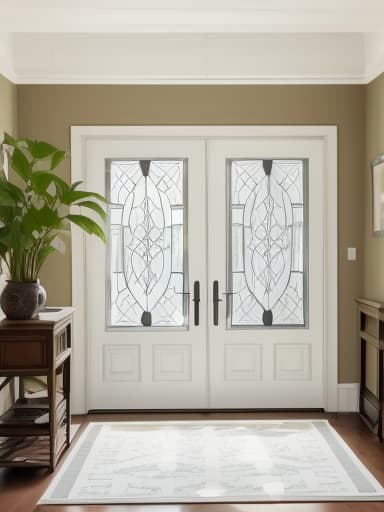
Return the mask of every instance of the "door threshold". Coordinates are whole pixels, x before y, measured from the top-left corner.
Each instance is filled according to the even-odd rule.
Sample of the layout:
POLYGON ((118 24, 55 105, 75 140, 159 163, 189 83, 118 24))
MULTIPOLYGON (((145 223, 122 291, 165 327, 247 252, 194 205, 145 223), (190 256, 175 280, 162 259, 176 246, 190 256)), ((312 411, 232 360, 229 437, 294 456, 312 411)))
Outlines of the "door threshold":
POLYGON ((208 409, 200 408, 195 408, 193 409, 92 409, 88 411, 88 414, 144 414, 181 414, 198 413, 202 414, 219 413, 270 413, 279 412, 294 413, 298 412, 307 413, 323 413, 326 411, 322 408, 247 408, 212 408, 208 409))

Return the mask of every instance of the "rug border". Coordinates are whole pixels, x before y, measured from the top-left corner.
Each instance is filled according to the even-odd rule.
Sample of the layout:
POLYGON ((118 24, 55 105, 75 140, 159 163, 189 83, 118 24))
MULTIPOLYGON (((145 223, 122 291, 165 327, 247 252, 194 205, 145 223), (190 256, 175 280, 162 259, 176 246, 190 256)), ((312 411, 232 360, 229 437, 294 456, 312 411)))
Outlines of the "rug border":
POLYGON ((123 504, 157 504, 162 505, 166 504, 221 503, 294 503, 299 502, 312 503, 335 502, 379 502, 384 501, 384 488, 380 483, 344 440, 327 419, 290 419, 236 420, 191 420, 115 421, 90 421, 80 433, 67 457, 57 468, 57 473, 47 487, 36 505, 47 505, 64 504, 68 505, 123 504), (68 467, 81 447, 83 439, 94 426, 115 425, 151 425, 155 426, 162 425, 184 425, 194 423, 201 425, 240 424, 261 424, 266 423, 270 424, 291 423, 313 423, 315 422, 325 424, 350 457, 362 470, 364 474, 379 494, 375 495, 367 494, 362 494, 357 497, 345 496, 322 496, 316 499, 312 496, 297 497, 293 500, 282 497, 273 497, 255 501, 245 497, 228 497, 224 500, 206 497, 180 500, 179 498, 158 499, 150 499, 124 498, 123 502, 120 498, 114 498, 103 501, 98 498, 93 500, 89 499, 84 500, 52 499, 44 497, 52 487, 51 495, 58 484, 62 474, 68 467))

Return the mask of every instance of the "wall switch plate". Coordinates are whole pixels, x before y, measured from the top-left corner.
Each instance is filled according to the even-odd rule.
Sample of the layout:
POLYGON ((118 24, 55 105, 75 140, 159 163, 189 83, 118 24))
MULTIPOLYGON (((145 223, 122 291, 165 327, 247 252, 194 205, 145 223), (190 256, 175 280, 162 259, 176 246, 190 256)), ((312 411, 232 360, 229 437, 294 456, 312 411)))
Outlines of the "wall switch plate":
POLYGON ((355 261, 357 258, 357 251, 355 247, 349 247, 347 250, 347 259, 350 261, 355 261))

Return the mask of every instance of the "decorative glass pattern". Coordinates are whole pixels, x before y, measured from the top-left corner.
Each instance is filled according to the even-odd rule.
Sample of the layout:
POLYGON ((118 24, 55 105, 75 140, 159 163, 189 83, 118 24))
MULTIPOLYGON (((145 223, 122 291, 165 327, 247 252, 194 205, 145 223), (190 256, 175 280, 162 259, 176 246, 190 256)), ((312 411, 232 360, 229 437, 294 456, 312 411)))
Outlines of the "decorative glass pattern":
POLYGON ((303 160, 263 160, 229 160, 230 199, 229 210, 231 230, 228 247, 229 251, 229 289, 232 290, 229 316, 232 327, 250 326, 306 326, 307 307, 306 276, 307 258, 306 249, 307 245, 305 203, 307 176, 303 160))
POLYGON ((187 325, 188 303, 183 293, 186 280, 186 259, 185 255, 186 223, 185 193, 186 165, 184 160, 127 160, 108 160, 106 164, 109 168, 107 188, 109 192, 109 263, 107 271, 110 285, 109 292, 108 327, 182 327, 187 325))

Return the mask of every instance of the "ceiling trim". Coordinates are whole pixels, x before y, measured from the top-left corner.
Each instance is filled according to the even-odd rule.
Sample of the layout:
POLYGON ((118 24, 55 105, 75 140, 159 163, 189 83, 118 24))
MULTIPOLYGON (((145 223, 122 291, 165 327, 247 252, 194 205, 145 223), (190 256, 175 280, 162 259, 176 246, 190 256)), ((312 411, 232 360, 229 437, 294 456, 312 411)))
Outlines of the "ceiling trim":
POLYGON ((238 78, 216 77, 205 78, 199 77, 180 77, 176 78, 172 77, 142 77, 138 76, 134 77, 110 77, 107 79, 103 76, 95 76, 83 78, 79 77, 58 77, 52 78, 32 77, 17 77, 4 74, 4 76, 17 85, 36 85, 40 84, 55 85, 147 85, 328 85, 367 84, 379 75, 381 71, 374 76, 368 77, 362 75, 352 76, 331 76, 293 77, 289 78, 285 77, 274 77, 274 76, 238 78))
POLYGON ((207 34, 203 37, 188 34, 180 35, 85 34, 0 34, 0 73, 16 84, 123 84, 142 85, 174 84, 178 85, 201 84, 277 85, 312 84, 367 84, 384 72, 384 32, 369 34, 280 34, 221 35, 207 34))
POLYGON ((8 80, 14 84, 16 84, 20 83, 18 80, 18 78, 9 68, 5 63, 1 62, 0 63, 0 74, 8 80))
POLYGON ((365 84, 369 84, 383 73, 384 73, 384 67, 383 65, 379 65, 374 71, 373 69, 364 76, 364 80, 360 83, 365 84))

